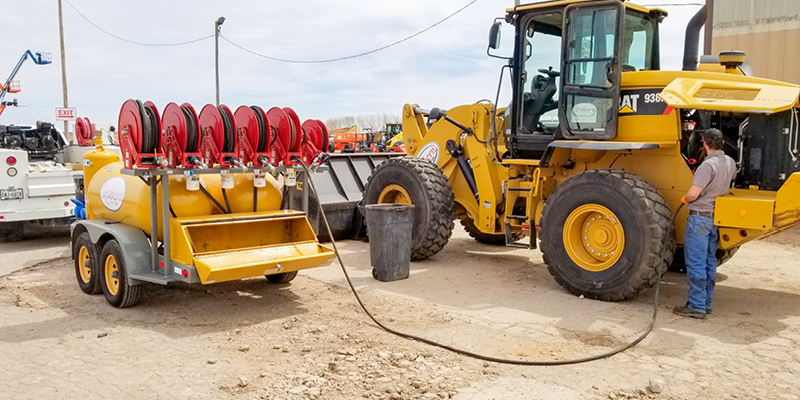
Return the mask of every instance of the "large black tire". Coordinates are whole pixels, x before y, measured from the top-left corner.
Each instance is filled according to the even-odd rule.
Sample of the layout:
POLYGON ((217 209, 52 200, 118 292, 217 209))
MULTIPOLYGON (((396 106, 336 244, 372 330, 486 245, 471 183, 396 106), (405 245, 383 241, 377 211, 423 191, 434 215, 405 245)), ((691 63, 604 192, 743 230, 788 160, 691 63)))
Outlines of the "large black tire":
POLYGON ((269 275, 266 275, 266 279, 267 279, 269 283, 278 284, 282 284, 287 283, 293 280, 297 275, 299 271, 290 271, 292 272, 281 273, 269 275))
POLYGON ((98 246, 92 242, 88 232, 82 232, 76 238, 73 244, 73 258, 76 276, 80 289, 87 294, 98 294, 102 292, 101 282, 100 257, 100 252, 98 246))
POLYGON ((643 179, 627 172, 612 170, 594 170, 579 174, 560 184, 545 203, 541 220, 541 246, 545 263, 557 282, 570 293, 604 301, 619 301, 634 297, 643 291, 655 285, 671 263, 675 249, 674 227, 669 210, 664 199, 656 189, 643 179), (568 218, 593 205, 598 206, 610 211, 615 216, 602 223, 612 225, 618 223, 623 232, 624 242, 617 242, 622 251, 617 257, 613 264, 596 269, 588 268, 585 262, 573 260, 566 248, 570 245, 571 253, 578 254, 583 245, 565 239, 565 229, 572 227, 566 232, 574 235, 574 229, 577 226, 579 239, 584 239, 583 227, 595 220, 587 218, 584 225, 575 224, 573 218, 570 226, 566 226, 568 218))
POLYGON ((133 306, 137 303, 139 296, 141 285, 130 285, 127 278, 127 270, 125 260, 119 244, 116 240, 112 239, 107 242, 104 246, 100 257, 102 273, 101 280, 101 284, 104 295, 108 303, 117 308, 124 308, 133 306))
MULTIPOLYGON (((477 241, 481 243, 492 245, 498 245, 502 246, 506 245, 505 234, 490 234, 482 232, 475 226, 474 221, 467 217, 459 221, 469 235, 477 241)), ((524 236, 523 232, 513 233, 513 241, 521 240, 524 236)))
POLYGON ((24 227, 23 222, 4 222, 0 224, 0 242, 14 242, 21 241, 24 237, 24 227))
POLYGON ((447 243, 454 227, 454 197, 451 186, 441 170, 428 160, 409 156, 389 158, 378 166, 369 178, 364 195, 364 204, 404 202, 414 205, 414 218, 411 247, 411 260, 427 259, 440 251, 447 243), (390 187, 401 188, 408 197, 403 202, 387 194, 390 187))

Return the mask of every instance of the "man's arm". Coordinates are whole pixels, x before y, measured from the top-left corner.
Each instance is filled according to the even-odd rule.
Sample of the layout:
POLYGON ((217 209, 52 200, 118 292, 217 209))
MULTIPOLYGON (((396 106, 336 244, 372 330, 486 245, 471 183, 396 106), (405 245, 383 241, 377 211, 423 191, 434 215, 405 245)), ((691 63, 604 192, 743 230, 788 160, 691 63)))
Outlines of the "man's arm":
POLYGON ((685 196, 685 199, 687 204, 692 202, 696 200, 699 196, 704 188, 704 187, 695 184, 691 186, 691 187, 685 196))
POLYGON ((708 164, 704 162, 698 168, 695 172, 692 185, 687 193, 682 200, 686 204, 690 203, 696 200, 705 188, 710 182, 712 178, 712 171, 708 164))

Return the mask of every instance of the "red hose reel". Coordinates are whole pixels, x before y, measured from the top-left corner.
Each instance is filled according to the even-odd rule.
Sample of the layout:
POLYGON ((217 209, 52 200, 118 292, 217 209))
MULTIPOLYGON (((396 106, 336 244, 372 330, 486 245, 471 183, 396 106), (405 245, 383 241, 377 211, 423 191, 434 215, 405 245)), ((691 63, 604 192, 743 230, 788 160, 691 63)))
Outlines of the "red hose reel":
POLYGON ((94 143, 94 127, 88 118, 82 118, 78 117, 75 122, 75 136, 78 146, 84 147, 85 146, 92 146, 94 143))
POLYGON ((226 105, 215 106, 210 104, 203 107, 198 115, 190 104, 169 103, 164 109, 162 118, 153 103, 129 100, 123 104, 119 118, 120 142, 125 168, 187 168, 211 166, 226 167, 249 167, 295 165, 301 161, 309 165, 322 153, 326 152, 328 139, 327 129, 320 120, 308 120, 301 125, 299 117, 292 109, 274 107, 265 112, 259 106, 239 106, 234 114, 226 105))

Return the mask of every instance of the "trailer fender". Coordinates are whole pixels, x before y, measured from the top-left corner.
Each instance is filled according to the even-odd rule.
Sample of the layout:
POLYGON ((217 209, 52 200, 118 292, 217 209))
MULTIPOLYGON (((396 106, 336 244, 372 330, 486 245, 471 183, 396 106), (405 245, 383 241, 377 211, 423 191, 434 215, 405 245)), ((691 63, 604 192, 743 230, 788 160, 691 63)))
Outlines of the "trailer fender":
POLYGON ((117 240, 121 248, 128 272, 128 283, 131 285, 137 285, 145 282, 130 277, 131 275, 142 274, 150 271, 150 241, 142 230, 135 227, 104 219, 94 219, 90 220, 83 220, 75 222, 72 227, 73 237, 73 241, 77 231, 84 231, 88 232, 92 241, 101 249, 106 242, 111 239, 117 240))

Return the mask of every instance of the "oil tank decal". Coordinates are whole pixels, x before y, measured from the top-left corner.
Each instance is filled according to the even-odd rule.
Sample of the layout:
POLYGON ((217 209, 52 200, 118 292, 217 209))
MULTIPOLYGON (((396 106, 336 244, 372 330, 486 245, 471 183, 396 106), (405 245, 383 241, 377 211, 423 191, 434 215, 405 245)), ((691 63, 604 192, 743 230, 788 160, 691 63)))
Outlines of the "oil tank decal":
POLYGON ((99 194, 101 201, 106 208, 111 211, 118 211, 121 207, 124 201, 125 193, 125 180, 121 177, 115 177, 108 180, 101 186, 99 194))

